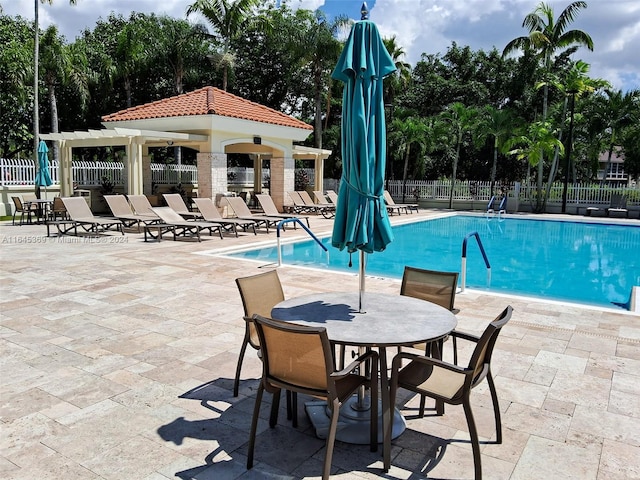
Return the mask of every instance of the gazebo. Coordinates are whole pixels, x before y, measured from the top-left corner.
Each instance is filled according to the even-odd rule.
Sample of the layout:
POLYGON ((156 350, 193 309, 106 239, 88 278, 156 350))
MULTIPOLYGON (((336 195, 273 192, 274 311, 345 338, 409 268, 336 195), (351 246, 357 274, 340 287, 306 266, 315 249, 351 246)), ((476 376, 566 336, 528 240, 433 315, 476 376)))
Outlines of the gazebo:
POLYGON ((308 137, 313 129, 310 125, 277 111, 213 87, 204 87, 188 93, 133 107, 102 117, 104 129, 83 131, 42 134, 40 138, 58 142, 60 151, 60 167, 61 195, 71 195, 73 190, 71 170, 72 149, 82 147, 125 146, 126 194, 151 194, 150 147, 185 146, 197 150, 198 196, 214 198, 219 193, 228 192, 227 155, 234 153, 248 154, 254 159, 255 179, 254 190, 260 193, 262 160, 269 159, 271 174, 270 194, 279 208, 285 203, 287 191, 294 190, 294 171, 295 159, 313 160, 315 172, 314 190, 322 190, 324 161, 332 151, 295 145, 308 137))

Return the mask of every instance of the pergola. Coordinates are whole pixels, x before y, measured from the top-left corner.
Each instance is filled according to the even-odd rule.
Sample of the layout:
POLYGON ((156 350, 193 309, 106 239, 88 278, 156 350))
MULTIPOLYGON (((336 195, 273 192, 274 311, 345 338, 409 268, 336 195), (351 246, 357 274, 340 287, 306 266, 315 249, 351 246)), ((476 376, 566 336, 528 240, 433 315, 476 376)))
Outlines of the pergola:
POLYGON ((294 190, 294 168, 296 159, 313 160, 315 172, 314 190, 322 190, 324 160, 331 154, 330 150, 293 145, 306 139, 312 131, 312 127, 298 120, 276 111, 212 87, 205 87, 196 91, 131 108, 103 117, 105 129, 43 134, 39 138, 57 142, 60 150, 60 163, 61 195, 71 195, 73 190, 71 163, 73 148, 111 146, 124 146, 126 150, 125 162, 126 194, 151 194, 150 147, 183 146, 197 150, 198 196, 215 198, 216 194, 228 192, 227 173, 227 155, 231 153, 244 153, 254 160, 255 178, 254 191, 261 192, 262 160, 269 159, 271 172, 271 195, 280 209, 285 202, 287 191, 294 190))

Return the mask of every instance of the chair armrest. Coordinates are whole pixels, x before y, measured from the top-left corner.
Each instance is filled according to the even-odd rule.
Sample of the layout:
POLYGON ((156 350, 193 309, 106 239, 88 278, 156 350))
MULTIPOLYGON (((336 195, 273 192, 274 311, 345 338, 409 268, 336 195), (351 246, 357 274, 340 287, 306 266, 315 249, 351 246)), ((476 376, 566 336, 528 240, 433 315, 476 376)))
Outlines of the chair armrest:
POLYGON ((449 334, 453 337, 459 338, 470 341, 476 343, 478 342, 480 338, 479 336, 464 332, 459 332, 461 331, 454 330, 449 334))
POLYGON ((370 351, 357 358, 344 368, 341 370, 333 373, 329 376, 336 378, 345 376, 349 374, 356 368, 360 366, 364 363, 369 360, 377 364, 378 358, 378 353, 374 351, 370 351))
POLYGON ((468 374, 472 372, 470 369, 466 368, 437 359, 422 355, 418 355, 407 352, 401 352, 394 357, 392 364, 392 375, 400 369, 402 359, 408 359, 420 363, 433 366, 437 366, 457 373, 468 374))

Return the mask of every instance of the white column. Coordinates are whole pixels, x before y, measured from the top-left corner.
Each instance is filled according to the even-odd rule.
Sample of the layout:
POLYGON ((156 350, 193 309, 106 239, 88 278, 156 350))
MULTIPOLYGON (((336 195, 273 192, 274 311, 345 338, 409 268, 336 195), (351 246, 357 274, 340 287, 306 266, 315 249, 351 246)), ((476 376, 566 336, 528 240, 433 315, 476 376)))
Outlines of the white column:
POLYGON ((134 138, 130 138, 129 144, 126 147, 126 166, 125 170, 126 176, 125 182, 126 186, 126 193, 135 195, 139 195, 143 194, 143 182, 142 147, 143 145, 134 138))
POLYGON ((59 142, 60 152, 59 170, 60 192, 60 197, 68 197, 73 195, 73 185, 72 162, 72 148, 66 144, 65 140, 59 142))
POLYGON ((314 190, 319 191, 324 191, 323 185, 324 169, 324 158, 320 155, 316 155, 314 165, 314 172, 315 176, 314 183, 314 190))

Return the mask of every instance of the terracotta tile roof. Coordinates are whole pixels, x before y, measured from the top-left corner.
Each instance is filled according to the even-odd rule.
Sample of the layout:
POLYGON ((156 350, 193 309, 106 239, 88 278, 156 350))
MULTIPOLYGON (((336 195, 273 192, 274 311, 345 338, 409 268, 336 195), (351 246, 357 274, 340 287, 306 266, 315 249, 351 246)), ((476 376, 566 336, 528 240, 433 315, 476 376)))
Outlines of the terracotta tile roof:
POLYGON ((299 120, 267 107, 247 100, 214 87, 203 87, 195 91, 130 108, 101 117, 104 122, 112 121, 137 120, 183 116, 212 114, 290 127, 313 130, 313 127, 299 120))

